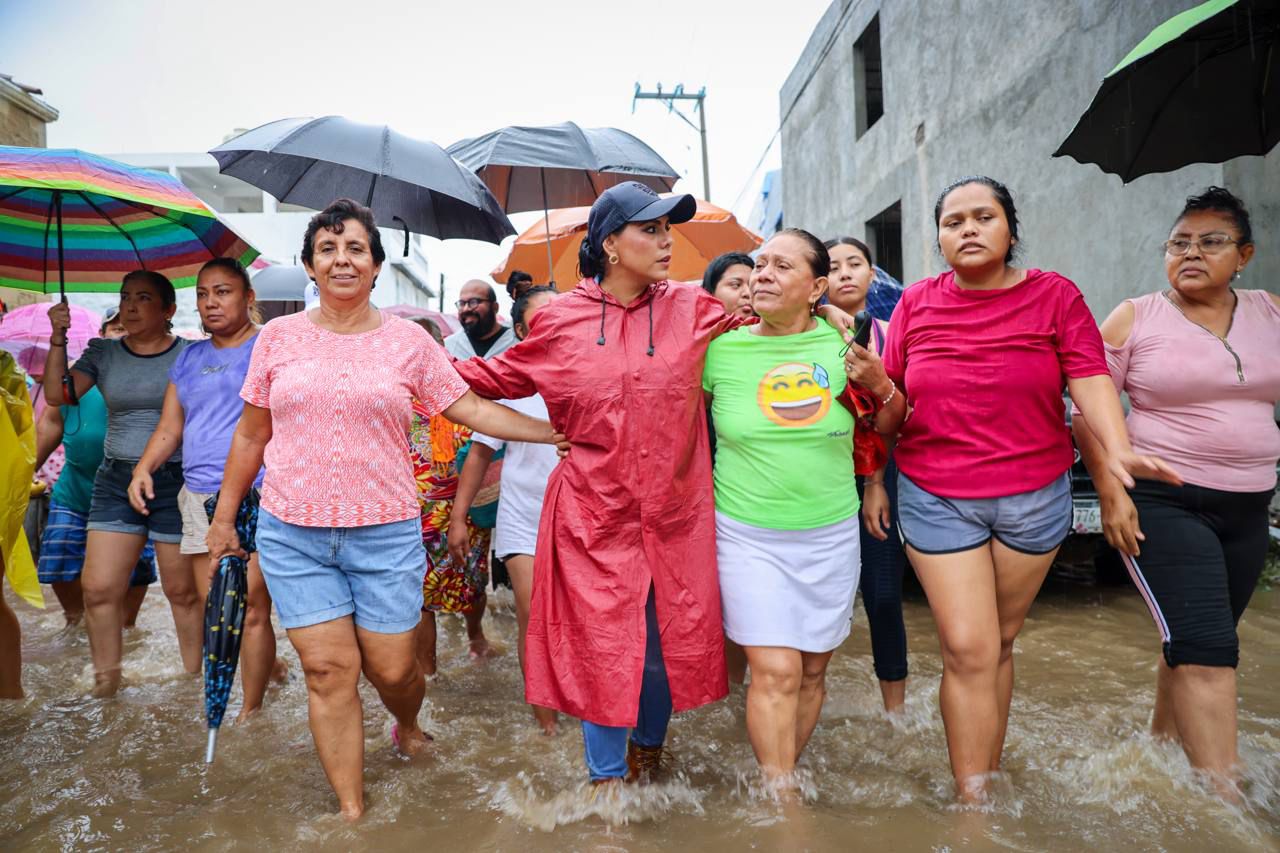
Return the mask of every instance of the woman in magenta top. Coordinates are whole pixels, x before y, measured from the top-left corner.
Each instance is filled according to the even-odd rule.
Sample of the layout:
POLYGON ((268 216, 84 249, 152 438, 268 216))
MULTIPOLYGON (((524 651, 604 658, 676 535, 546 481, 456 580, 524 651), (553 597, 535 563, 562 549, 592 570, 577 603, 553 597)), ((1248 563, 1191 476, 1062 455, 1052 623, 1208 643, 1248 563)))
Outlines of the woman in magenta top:
POLYGON ((318 307, 272 320, 260 331, 240 394, 245 402, 226 461, 219 500, 206 538, 210 560, 241 551, 233 523, 238 506, 266 460, 256 540, 261 569, 281 622, 299 656, 308 690, 311 729, 321 763, 346 818, 355 819, 363 813, 362 774, 364 739, 358 682, 363 671, 394 718, 391 738, 396 748, 409 756, 421 750, 429 739, 417 723, 426 685, 415 655, 415 629, 421 616, 424 561, 419 504, 407 439, 413 399, 455 422, 510 440, 550 443, 550 425, 474 396, 451 366, 443 349, 419 326, 372 307, 369 292, 386 256, 371 210, 341 198, 311 219, 303 239, 302 262, 321 293, 318 307))
POLYGON ((1193 767, 1210 772, 1220 792, 1232 800, 1239 797, 1236 717, 1239 644, 1236 629, 1264 566, 1268 543, 1268 509, 1275 486, 1280 437, 1273 412, 1280 397, 1280 297, 1263 291, 1233 289, 1254 254, 1249 216, 1241 201, 1225 189, 1213 187, 1187 201, 1164 246, 1166 274, 1171 288, 1122 302, 1102 326, 1112 381, 1130 396, 1129 433, 1138 452, 1160 454, 1181 475, 1185 485, 1175 486, 1143 479, 1129 492, 1105 469, 1090 418, 1073 420, 1076 437, 1100 495, 1105 536, 1121 553, 1161 633, 1163 656, 1159 660, 1153 734, 1180 741, 1193 767))
MULTIPOLYGON (((944 667, 940 698, 953 774, 962 799, 982 800, 988 776, 999 769, 1013 686, 1012 645, 1071 522, 1070 467, 1074 458, 1061 395, 1065 384, 1103 437, 1108 469, 1125 482, 1132 482, 1130 471, 1147 476, 1167 476, 1159 462, 1137 457, 1129 446, 1118 396, 1109 379, 1099 331, 1076 285, 1056 273, 1010 265, 1019 234, 1016 210, 1008 188, 988 177, 960 179, 942 192, 935 207, 939 247, 951 270, 907 288, 892 320, 883 358, 885 371, 906 397, 910 410, 898 436, 900 530, 937 622, 944 667)), ((855 378, 875 356, 855 347, 848 366, 855 378)))

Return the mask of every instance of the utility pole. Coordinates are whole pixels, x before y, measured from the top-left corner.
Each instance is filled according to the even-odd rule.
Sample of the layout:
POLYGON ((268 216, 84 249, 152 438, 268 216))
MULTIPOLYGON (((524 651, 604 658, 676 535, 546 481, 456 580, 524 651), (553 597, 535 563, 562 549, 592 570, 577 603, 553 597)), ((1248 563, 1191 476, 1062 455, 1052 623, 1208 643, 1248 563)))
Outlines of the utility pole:
POLYGON ((687 124, 699 132, 701 141, 702 167, 704 190, 704 200, 710 201, 709 168, 706 129, 705 104, 706 90, 705 85, 696 93, 685 93, 683 84, 678 84, 672 92, 664 92, 660 83, 654 92, 644 92, 637 81, 633 97, 632 112, 634 113, 636 100, 647 99, 663 101, 667 104, 669 112, 678 116, 687 124), (699 122, 695 125, 674 103, 679 100, 695 100, 694 110, 698 113, 699 122))

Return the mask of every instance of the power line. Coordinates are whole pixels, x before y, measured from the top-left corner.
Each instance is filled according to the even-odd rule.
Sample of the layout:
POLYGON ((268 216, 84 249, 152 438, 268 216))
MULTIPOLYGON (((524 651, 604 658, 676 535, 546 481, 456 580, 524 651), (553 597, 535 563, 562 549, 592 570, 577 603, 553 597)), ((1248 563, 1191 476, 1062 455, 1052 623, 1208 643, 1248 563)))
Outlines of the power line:
POLYGON ((699 132, 701 140, 702 167, 704 190, 704 200, 710 201, 708 154, 707 143, 705 108, 706 86, 702 87, 696 94, 685 93, 683 84, 678 84, 673 92, 663 92, 661 84, 657 85, 655 92, 644 92, 637 81, 633 97, 632 112, 634 113, 636 100, 649 99, 664 101, 668 107, 668 111, 675 114, 691 127, 699 132), (682 112, 675 107, 675 100, 695 100, 694 110, 698 113, 700 123, 696 125, 682 112))

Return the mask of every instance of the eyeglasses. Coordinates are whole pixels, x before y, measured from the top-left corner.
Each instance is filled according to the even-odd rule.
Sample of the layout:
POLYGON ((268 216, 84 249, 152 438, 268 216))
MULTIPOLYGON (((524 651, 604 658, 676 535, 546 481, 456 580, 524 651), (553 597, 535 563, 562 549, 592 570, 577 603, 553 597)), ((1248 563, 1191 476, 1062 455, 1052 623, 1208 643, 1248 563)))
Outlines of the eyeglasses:
POLYGON ((455 301, 455 306, 459 309, 474 309, 482 304, 490 303, 496 301, 489 299, 472 298, 463 300, 462 299, 455 301))
POLYGON ((1176 256, 1182 256, 1188 253, 1193 245, 1197 246, 1204 255, 1215 255, 1225 251, 1228 245, 1237 244, 1237 241, 1222 235, 1207 235, 1197 240, 1177 239, 1169 240, 1162 245, 1167 255, 1176 256))

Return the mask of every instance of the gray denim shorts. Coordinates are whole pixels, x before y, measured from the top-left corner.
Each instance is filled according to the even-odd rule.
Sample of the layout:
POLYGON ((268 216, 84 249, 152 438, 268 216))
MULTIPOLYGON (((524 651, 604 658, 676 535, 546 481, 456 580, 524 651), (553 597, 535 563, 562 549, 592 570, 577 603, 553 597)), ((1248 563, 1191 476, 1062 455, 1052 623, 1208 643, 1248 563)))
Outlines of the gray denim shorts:
POLYGON ((940 497, 927 492, 900 470, 898 484, 900 528, 905 543, 922 554, 945 554, 969 550, 982 546, 994 538, 1013 550, 1032 555, 1046 554, 1058 547, 1069 533, 1072 520, 1072 501, 1069 471, 1040 489, 1001 497, 981 499, 961 499, 940 497))

